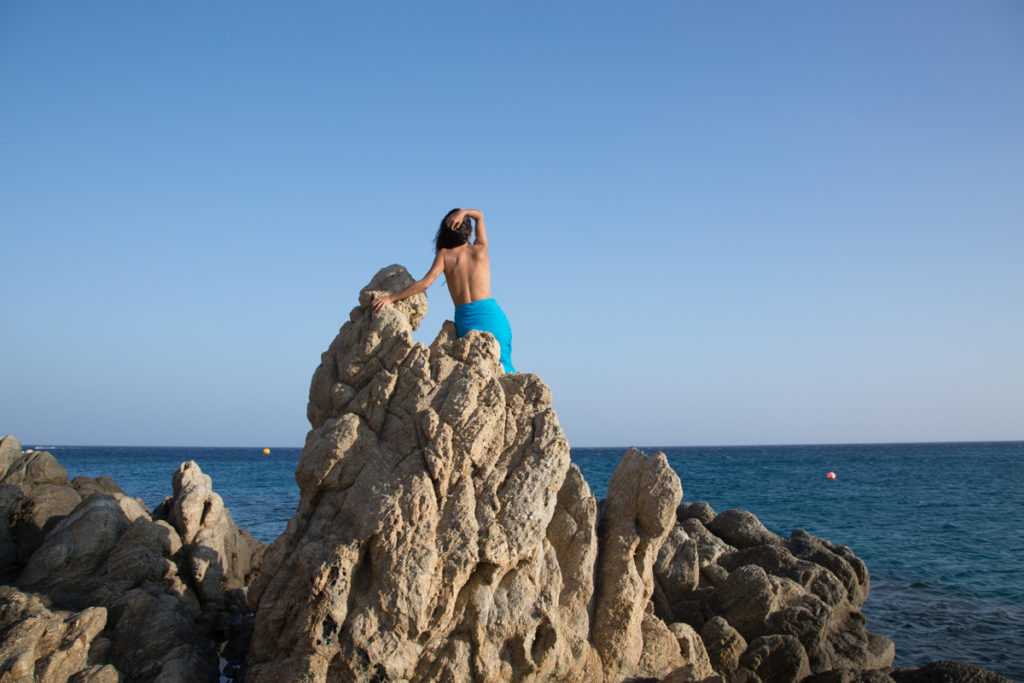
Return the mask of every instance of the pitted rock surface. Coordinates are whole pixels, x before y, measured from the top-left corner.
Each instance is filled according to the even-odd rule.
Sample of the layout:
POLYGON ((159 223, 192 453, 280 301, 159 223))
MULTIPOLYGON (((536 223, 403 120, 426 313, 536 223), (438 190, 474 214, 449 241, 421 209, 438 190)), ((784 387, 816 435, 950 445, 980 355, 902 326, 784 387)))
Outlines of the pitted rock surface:
POLYGON ((536 374, 502 374, 498 344, 490 334, 473 330, 460 339, 449 321, 429 348, 413 342, 412 333, 426 312, 426 297, 418 294, 372 314, 368 305, 376 296, 399 290, 414 281, 402 267, 383 268, 359 294, 359 302, 313 374, 308 411, 311 426, 296 474, 302 499, 285 533, 270 546, 249 598, 257 611, 247 676, 250 681, 303 680, 616 680, 632 672, 659 677, 684 664, 676 636, 648 609, 653 589, 652 565, 675 519, 681 488, 663 457, 629 452, 609 490, 602 545, 615 548, 598 557, 598 504, 569 456, 569 447, 551 404, 551 391, 536 374), (607 591, 595 597, 595 569, 624 592, 607 591))

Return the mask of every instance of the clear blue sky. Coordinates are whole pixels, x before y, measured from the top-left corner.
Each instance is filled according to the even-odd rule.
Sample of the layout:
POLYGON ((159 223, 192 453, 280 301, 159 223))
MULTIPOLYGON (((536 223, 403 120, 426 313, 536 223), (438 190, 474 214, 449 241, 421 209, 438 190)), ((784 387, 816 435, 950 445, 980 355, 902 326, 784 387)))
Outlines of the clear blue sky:
MULTIPOLYGON (((447 209, 459 206, 484 210, 491 239, 493 291, 513 322, 513 362, 549 382, 563 427, 575 446, 1024 439, 1024 5, 1019 2, 434 2, 124 2, 3 2, 0 6, 0 216, 3 332, 0 336, 0 428, 29 444, 302 445, 309 378, 364 285, 380 267, 397 261, 421 277, 430 264, 432 232, 447 209)), ((429 344, 453 307, 439 282, 417 339, 429 344)))

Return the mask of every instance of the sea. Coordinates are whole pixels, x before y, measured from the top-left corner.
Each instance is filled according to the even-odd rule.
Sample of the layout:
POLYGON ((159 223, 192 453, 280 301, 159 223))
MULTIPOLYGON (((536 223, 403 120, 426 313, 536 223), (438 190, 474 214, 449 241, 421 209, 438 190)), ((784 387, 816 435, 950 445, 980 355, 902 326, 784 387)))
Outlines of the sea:
MULTIPOLYGON (((705 447, 641 447, 647 453, 663 451, 682 482, 685 501, 708 501, 716 511, 737 508, 751 511, 771 530, 786 537, 797 528, 851 548, 867 565, 871 579, 871 593, 863 608, 869 630, 896 641, 895 667, 914 666, 941 659, 972 662, 1017 681, 1024 681, 1024 442, 988 442, 984 443, 947 443, 705 447)), ((52 452, 73 477, 111 475, 128 494, 140 498, 152 509, 171 493, 173 473, 181 462, 194 459, 211 479, 238 524, 266 543, 280 535, 297 506, 298 490, 294 478, 300 448, 218 448, 57 446, 42 444, 24 447, 52 452)), ((575 448, 570 452, 598 499, 606 495, 609 478, 627 448, 575 448)))

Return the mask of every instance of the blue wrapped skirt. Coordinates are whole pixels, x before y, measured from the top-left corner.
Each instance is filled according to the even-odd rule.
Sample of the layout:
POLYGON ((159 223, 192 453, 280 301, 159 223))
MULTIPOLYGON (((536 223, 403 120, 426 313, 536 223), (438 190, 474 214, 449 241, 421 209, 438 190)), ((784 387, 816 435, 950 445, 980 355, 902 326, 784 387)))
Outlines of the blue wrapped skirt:
POLYGON ((463 337, 470 330, 479 330, 491 333, 498 340, 500 347, 500 361, 506 373, 516 372, 511 360, 511 340, 512 336, 510 324, 505 314, 494 298, 488 298, 457 306, 455 310, 455 323, 459 337, 463 337))

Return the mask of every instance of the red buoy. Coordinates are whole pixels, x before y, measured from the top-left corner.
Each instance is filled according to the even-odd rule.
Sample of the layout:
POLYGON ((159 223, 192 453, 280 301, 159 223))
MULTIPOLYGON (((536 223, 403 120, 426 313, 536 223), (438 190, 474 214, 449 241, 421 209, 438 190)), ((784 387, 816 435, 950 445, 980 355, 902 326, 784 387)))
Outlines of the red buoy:
POLYGON ((831 480, 837 479, 836 478, 836 473, 831 471, 827 473, 827 478, 831 480))

